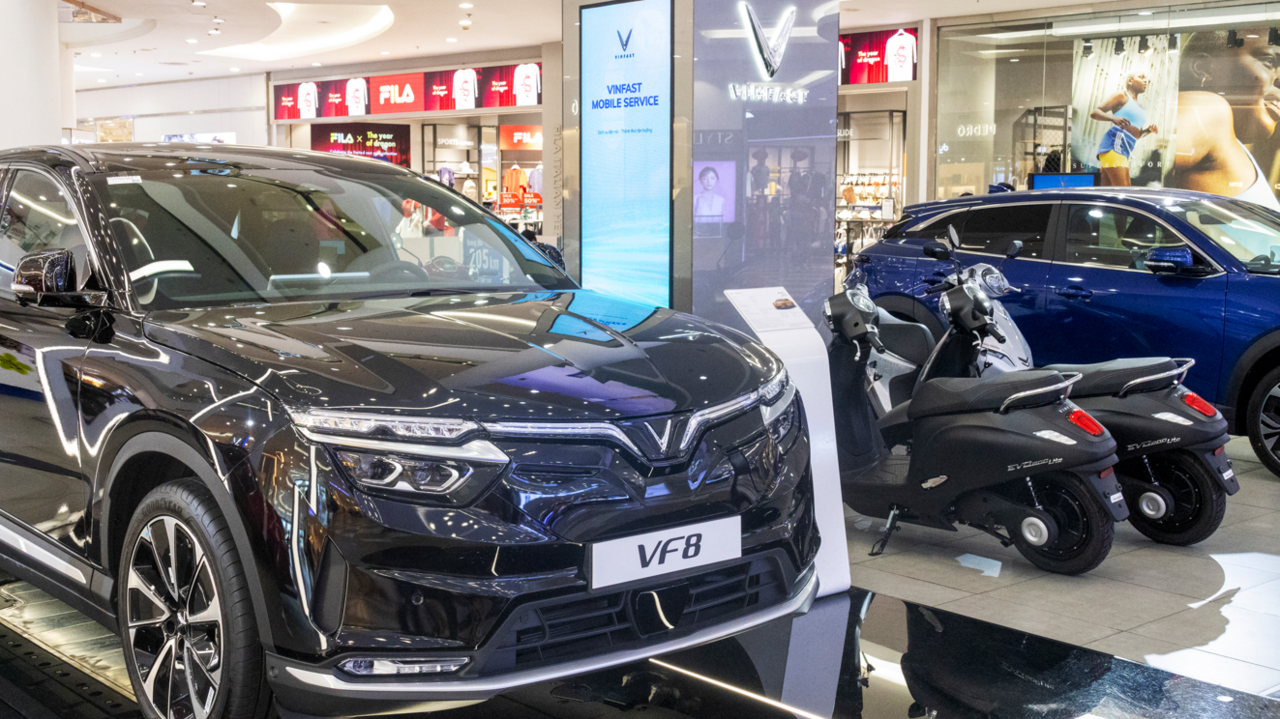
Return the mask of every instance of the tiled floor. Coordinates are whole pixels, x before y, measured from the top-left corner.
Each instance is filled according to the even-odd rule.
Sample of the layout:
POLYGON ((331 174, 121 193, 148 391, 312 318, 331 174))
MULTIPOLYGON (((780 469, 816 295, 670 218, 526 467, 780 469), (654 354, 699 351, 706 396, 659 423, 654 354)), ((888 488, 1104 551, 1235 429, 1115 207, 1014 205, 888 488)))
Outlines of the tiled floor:
POLYGON ((1254 693, 1280 695, 1280 479, 1259 464, 1246 439, 1236 437, 1228 446, 1242 490, 1230 499, 1222 527, 1211 538, 1191 548, 1155 544, 1125 524, 1117 525, 1113 549, 1103 565, 1085 576, 1067 577, 1044 572, 985 534, 964 527, 957 533, 907 526, 897 533, 883 556, 870 558, 867 553, 884 523, 846 511, 853 585, 1059 640, 1093 648, 1203 680, 1254 693))

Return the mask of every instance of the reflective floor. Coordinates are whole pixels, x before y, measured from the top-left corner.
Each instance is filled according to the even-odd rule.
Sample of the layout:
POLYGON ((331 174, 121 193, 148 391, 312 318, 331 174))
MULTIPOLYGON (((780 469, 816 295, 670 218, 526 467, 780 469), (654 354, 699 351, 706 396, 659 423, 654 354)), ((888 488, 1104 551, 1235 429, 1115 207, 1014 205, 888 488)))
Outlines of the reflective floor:
POLYGON ((1280 479, 1259 464, 1246 439, 1236 437, 1228 446, 1242 490, 1229 499, 1222 527, 1207 540, 1190 548, 1156 544, 1125 523, 1117 525, 1112 552, 1099 568, 1082 577, 1064 577, 1041 571, 1022 558, 1014 548, 1003 548, 989 536, 964 527, 957 533, 906 526, 894 538, 884 556, 873 558, 866 555, 883 522, 852 515, 847 521, 853 585, 1101 651, 1240 690, 1267 695, 1280 690, 1280 479))
MULTIPOLYGON (((1280 718, 1280 700, 1228 689, 1099 652, 858 589, 818 601, 807 615, 773 623, 734 638, 692 650, 566 680, 529 686, 480 705, 429 715, 438 719, 543 718, 581 719, 636 714, 657 719, 770 717, 900 719, 919 717, 1077 719, 1280 718)), ((141 717, 136 705, 115 685, 121 652, 100 627, 79 621, 60 604, 28 585, 10 581, 0 591, 0 719, 141 717), (52 636, 65 641, 47 644, 52 636)))

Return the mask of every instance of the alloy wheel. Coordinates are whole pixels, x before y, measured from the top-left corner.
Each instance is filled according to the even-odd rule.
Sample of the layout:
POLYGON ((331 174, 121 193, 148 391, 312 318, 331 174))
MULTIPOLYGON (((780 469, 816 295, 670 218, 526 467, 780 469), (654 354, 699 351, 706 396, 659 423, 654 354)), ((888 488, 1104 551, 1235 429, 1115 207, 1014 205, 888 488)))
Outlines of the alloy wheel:
POLYGON ((127 621, 128 650, 132 653, 141 683, 139 701, 148 702, 158 715, 167 719, 207 719, 212 712, 221 682, 223 663, 223 637, 220 599, 210 560, 190 529, 173 516, 160 516, 153 519, 140 534, 131 554, 127 581, 128 599, 124 611, 127 621))
POLYGON ((1280 384, 1272 387, 1263 398, 1259 411, 1258 423, 1262 445, 1272 456, 1280 460, 1280 384))

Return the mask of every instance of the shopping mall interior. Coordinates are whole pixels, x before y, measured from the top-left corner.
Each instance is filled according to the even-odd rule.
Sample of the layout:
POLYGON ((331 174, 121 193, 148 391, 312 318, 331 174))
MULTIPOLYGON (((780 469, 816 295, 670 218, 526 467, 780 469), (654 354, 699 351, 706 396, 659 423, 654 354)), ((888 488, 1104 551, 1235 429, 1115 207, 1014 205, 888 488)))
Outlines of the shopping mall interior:
POLYGON ((0 124, 0 719, 305 719, 383 715, 532 719, 622 716, 844 719, 1280 719, 1280 3, 1035 0, 302 0, 0 0, 9 93, 0 124))

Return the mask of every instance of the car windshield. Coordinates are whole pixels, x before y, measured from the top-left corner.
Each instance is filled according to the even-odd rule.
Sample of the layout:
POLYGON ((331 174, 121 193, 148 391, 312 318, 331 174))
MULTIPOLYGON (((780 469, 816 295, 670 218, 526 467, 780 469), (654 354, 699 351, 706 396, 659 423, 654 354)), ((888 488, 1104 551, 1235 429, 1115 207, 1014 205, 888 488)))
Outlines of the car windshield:
POLYGON ((211 171, 158 172, 96 177, 95 184, 106 205, 139 303, 143 309, 172 309, 233 304, 362 298, 457 292, 535 291, 576 288, 574 281, 497 218, 436 184, 408 174, 314 170, 218 170, 211 171))
POLYGON ((1251 273, 1280 274, 1280 215, 1263 207, 1242 202, 1226 200, 1199 200, 1168 205, 1164 208, 1181 217, 1223 249, 1242 262, 1251 273))

